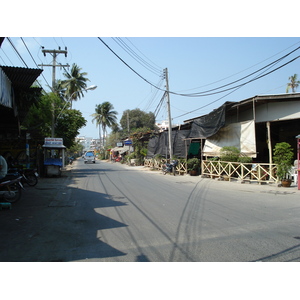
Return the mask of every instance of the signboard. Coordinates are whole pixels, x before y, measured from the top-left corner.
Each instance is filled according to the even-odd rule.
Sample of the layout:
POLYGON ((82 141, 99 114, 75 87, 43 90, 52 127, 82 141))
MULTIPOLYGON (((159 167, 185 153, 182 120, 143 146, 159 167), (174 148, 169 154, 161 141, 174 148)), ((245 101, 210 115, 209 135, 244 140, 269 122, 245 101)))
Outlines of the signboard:
POLYGON ((123 143, 121 142, 119 143, 117 143, 117 147, 123 147, 123 143))
POLYGON ((61 145, 62 147, 63 143, 63 138, 45 138, 44 143, 44 145, 61 145))
POLYGON ((124 145, 132 145, 132 140, 125 140, 124 143, 124 145))

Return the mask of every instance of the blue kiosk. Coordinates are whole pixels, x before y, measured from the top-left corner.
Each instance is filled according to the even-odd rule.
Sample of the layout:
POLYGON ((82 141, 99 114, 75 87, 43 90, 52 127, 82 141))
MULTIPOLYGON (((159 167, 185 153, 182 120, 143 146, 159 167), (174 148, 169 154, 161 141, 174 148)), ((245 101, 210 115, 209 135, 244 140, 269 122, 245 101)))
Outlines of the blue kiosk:
POLYGON ((65 165, 64 166, 65 158, 65 151, 66 147, 63 144, 63 138, 45 138, 43 147, 44 149, 44 160, 45 174, 47 177, 56 176, 61 176, 61 170, 65 165))

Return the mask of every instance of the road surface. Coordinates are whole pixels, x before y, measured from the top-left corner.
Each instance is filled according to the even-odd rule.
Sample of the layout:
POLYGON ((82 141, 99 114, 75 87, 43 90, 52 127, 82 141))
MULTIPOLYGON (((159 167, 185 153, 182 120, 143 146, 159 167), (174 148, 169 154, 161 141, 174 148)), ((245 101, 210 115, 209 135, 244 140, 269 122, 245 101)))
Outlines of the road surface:
POLYGON ((81 158, 72 164, 68 177, 41 180, 36 187, 27 189, 24 193, 24 198, 10 210, 1 211, 0 226, 0 261, 12 261, 71 262, 75 261, 112 262, 215 262, 300 261, 300 192, 295 188, 281 188, 264 185, 219 181, 198 176, 175 176, 139 167, 132 167, 115 163, 98 161, 94 164, 85 164, 81 158))
POLYGON ((76 218, 70 216, 74 225, 73 248, 62 256, 62 260, 121 261, 178 262, 200 262, 283 261, 300 261, 300 208, 299 194, 296 190, 272 189, 267 186, 263 186, 217 181, 199 177, 163 175, 159 172, 147 171, 118 164, 101 162, 94 164, 85 164, 78 160, 72 171, 71 196, 74 206, 69 208, 76 211, 76 218))

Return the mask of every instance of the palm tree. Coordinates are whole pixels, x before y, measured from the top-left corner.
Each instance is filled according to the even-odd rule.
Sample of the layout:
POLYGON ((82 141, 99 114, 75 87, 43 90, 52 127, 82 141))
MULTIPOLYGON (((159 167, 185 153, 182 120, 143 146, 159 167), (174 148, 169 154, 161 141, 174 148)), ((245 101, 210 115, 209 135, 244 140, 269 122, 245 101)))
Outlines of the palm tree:
POLYGON ((100 127, 102 127, 103 135, 103 147, 105 143, 106 132, 106 128, 109 127, 109 128, 114 126, 117 125, 117 119, 116 115, 118 114, 117 112, 113 110, 114 108, 112 104, 107 101, 97 105, 96 104, 95 113, 91 115, 93 117, 92 122, 96 121, 96 125, 99 126, 99 136, 100 142, 101 140, 101 129, 100 127))
POLYGON ((288 93, 290 88, 291 88, 293 93, 295 93, 295 92, 298 87, 300 83, 300 81, 297 80, 297 74, 292 75, 294 76, 289 77, 290 82, 287 84, 286 93, 288 93))
POLYGON ((72 107, 72 100, 77 101, 75 100, 82 98, 80 97, 84 97, 83 90, 87 87, 86 82, 90 80, 86 77, 84 77, 88 74, 85 72, 81 72, 81 68, 76 64, 75 63, 72 65, 71 72, 69 73, 63 73, 63 74, 67 79, 63 81, 62 82, 62 87, 66 89, 65 91, 65 95, 71 102, 71 109, 72 107))

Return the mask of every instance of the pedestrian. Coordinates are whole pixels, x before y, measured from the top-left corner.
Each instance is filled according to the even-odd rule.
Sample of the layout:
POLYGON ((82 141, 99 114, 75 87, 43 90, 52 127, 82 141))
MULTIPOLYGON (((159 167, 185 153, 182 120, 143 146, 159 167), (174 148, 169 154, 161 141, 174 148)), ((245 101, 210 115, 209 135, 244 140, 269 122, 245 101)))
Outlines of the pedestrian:
POLYGON ((0 155, 0 179, 4 178, 7 174, 7 163, 4 157, 0 155))

